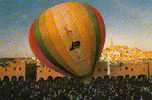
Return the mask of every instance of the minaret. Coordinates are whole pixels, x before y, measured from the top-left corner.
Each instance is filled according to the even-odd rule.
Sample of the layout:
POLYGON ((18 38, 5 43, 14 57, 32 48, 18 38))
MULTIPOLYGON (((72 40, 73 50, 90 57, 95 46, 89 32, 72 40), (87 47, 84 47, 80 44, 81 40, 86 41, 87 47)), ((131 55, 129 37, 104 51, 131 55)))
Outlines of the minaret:
POLYGON ((113 47, 114 46, 113 39, 111 36, 109 43, 109 47, 113 47))
MULTIPOLYGON (((110 76, 111 74, 111 65, 110 67, 111 63, 111 60, 109 52, 107 55, 107 60, 106 58, 107 62, 107 75, 110 76)), ((109 43, 109 48, 113 47, 114 46, 112 37, 111 36, 109 43)))
POLYGON ((111 59, 108 53, 107 60, 107 75, 110 76, 111 74, 111 68, 110 63, 111 65, 111 59))

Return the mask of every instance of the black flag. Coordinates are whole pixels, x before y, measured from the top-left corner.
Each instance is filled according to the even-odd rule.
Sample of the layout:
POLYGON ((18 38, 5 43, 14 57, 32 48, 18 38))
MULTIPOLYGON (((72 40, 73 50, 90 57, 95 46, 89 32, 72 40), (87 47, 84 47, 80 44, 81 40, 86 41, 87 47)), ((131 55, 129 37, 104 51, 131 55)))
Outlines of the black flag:
POLYGON ((72 46, 70 47, 70 51, 74 50, 75 49, 80 47, 80 41, 77 41, 73 42, 72 40, 72 46))

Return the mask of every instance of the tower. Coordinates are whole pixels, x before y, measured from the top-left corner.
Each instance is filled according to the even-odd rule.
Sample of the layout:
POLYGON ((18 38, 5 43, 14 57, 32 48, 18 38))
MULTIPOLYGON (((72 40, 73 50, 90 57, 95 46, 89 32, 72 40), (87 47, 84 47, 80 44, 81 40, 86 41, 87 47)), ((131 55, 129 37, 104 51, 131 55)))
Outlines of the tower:
POLYGON ((109 43, 109 47, 110 47, 114 46, 113 39, 111 36, 109 43))

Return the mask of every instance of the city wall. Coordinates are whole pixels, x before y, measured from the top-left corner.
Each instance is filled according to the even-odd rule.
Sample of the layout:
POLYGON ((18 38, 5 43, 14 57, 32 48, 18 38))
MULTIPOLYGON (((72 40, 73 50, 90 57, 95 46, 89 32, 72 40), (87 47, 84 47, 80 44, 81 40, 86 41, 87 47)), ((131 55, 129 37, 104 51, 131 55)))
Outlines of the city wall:
MULTIPOLYGON (((124 76, 128 75, 130 76, 147 75, 152 76, 152 63, 141 63, 139 64, 130 64, 124 65, 126 64, 119 66, 110 66, 111 71, 110 72, 111 74, 109 75, 114 76, 124 76)), ((7 68, 0 67, 0 77, 2 80, 4 76, 8 76, 11 79, 12 76, 16 76, 18 78, 19 76, 23 76, 25 80, 26 74, 25 76, 26 72, 26 64, 24 62, 20 61, 19 61, 15 63, 10 63, 7 68)), ((36 70, 36 80, 39 80, 37 79, 42 78, 46 79, 49 77, 47 76, 52 76, 53 78, 58 77, 62 77, 63 75, 47 67, 37 67, 36 70)), ((97 66, 95 70, 93 75, 94 77, 98 77, 98 76, 102 77, 106 75, 107 75, 107 64, 105 63, 99 62, 98 61, 97 66)))

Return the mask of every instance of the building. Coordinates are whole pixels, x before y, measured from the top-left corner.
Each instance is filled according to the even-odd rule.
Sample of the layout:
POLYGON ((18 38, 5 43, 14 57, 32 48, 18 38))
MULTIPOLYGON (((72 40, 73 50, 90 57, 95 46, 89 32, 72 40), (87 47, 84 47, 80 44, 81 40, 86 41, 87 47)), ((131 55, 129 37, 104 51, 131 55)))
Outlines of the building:
POLYGON ((8 76, 10 80, 13 76, 16 76, 17 78, 22 77, 25 79, 35 80, 39 80, 37 79, 42 78, 46 79, 49 77, 47 76, 52 76, 53 78, 57 77, 61 77, 64 76, 60 73, 52 69, 45 66, 38 61, 36 60, 31 59, 33 58, 12 58, 10 59, 3 58, 1 59, 0 60, 0 79, 3 79, 4 76, 8 76))
POLYGON ((22 59, 18 60, 20 59, 8 58, 3 58, 5 59, 0 59, 0 77, 2 80, 4 76, 8 76, 11 80, 11 77, 16 76, 17 78, 21 76, 23 76, 25 80, 25 71, 26 73, 25 69, 25 65, 24 61, 20 60, 22 59))

